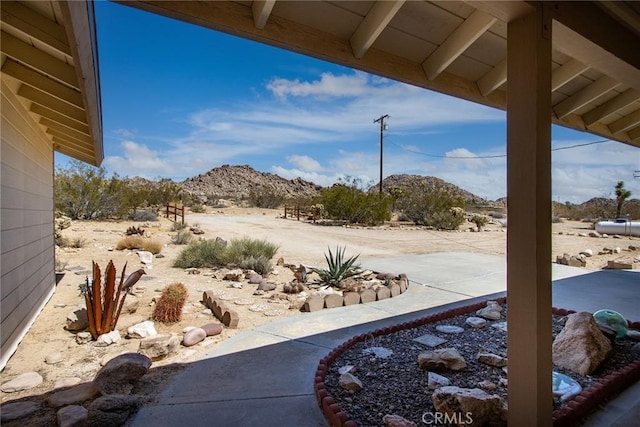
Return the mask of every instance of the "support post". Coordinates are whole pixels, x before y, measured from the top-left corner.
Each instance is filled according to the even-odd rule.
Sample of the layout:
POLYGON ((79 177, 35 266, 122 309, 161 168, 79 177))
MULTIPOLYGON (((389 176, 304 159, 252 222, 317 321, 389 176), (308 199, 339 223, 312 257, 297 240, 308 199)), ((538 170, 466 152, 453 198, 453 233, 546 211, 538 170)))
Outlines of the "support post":
POLYGON ((545 11, 546 6, 542 1, 532 13, 508 23, 508 43, 507 160, 508 229, 507 242, 508 358, 509 362, 508 377, 508 424, 515 426, 552 426, 552 356, 551 352, 552 340, 551 320, 552 312, 551 289, 551 21, 545 11))

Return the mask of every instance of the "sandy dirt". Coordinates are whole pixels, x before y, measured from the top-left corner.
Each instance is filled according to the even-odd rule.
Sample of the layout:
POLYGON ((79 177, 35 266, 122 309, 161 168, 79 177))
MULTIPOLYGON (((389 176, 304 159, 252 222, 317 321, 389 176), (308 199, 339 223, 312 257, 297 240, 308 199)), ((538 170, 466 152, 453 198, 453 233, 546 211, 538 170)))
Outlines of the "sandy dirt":
MULTIPOLYGON (((138 351, 139 342, 135 339, 124 339, 108 347, 96 347, 91 343, 78 345, 74 335, 64 329, 68 314, 85 304, 80 289, 94 260, 104 269, 109 260, 113 260, 119 275, 126 262, 128 274, 142 267, 147 273, 135 287, 134 295, 127 296, 127 312, 123 312, 116 327, 124 337, 128 327, 150 318, 153 308, 153 301, 167 284, 182 282, 190 290, 182 321, 173 325, 154 324, 159 333, 169 332, 181 336, 184 328, 217 321, 201 302, 203 290, 216 290, 232 297, 254 300, 256 304, 266 304, 270 311, 281 308, 281 315, 267 317, 264 312, 250 312, 247 305, 236 305, 241 321, 238 329, 226 329, 218 336, 210 337, 190 348, 181 347, 179 354, 162 361, 154 362, 152 369, 164 366, 135 392, 152 396, 171 378, 180 365, 203 357, 219 343, 240 332, 286 316, 304 316, 299 310, 290 310, 288 301, 269 302, 268 295, 253 296, 256 286, 245 283, 244 289, 230 289, 227 282, 213 278, 211 269, 202 269, 201 274, 193 275, 171 266, 184 246, 171 244, 172 223, 164 218, 156 222, 140 223, 129 221, 98 222, 92 221, 74 221, 70 228, 63 230, 63 236, 70 239, 78 237, 87 240, 83 248, 57 248, 57 259, 66 264, 66 270, 58 284, 54 294, 2 372, 1 383, 5 382, 24 372, 35 371, 44 377, 42 385, 21 392, 0 394, 2 402, 33 396, 45 397, 50 394, 56 381, 74 377, 83 382, 91 381, 102 365, 111 358, 123 352, 138 351), (154 258, 151 266, 142 265, 136 251, 113 249, 130 225, 145 228, 147 238, 159 240, 163 245, 162 258, 154 258), (50 365, 45 362, 45 357, 57 352, 62 353, 62 362, 50 365)), ((238 237, 266 239, 280 246, 275 258, 281 257, 289 264, 324 267, 326 249, 346 245, 346 256, 360 254, 360 260, 375 258, 449 251, 504 255, 506 251, 506 229, 498 224, 489 224, 484 232, 469 232, 475 225, 468 223, 458 232, 433 231, 413 226, 396 224, 379 227, 327 226, 282 218, 282 210, 225 208, 212 210, 205 214, 187 214, 186 222, 205 231, 203 238, 221 237, 226 240, 238 237)), ((608 260, 632 254, 625 250, 631 245, 640 246, 640 238, 599 238, 578 236, 591 231, 590 224, 567 221, 553 225, 553 258, 566 252, 573 255, 589 248, 596 254, 605 247, 624 249, 620 255, 596 255, 588 259, 587 268, 596 270, 605 267, 608 260)), ((282 285, 294 279, 291 270, 285 267, 276 267, 275 272, 266 278, 277 285, 276 293, 282 290, 282 285)))

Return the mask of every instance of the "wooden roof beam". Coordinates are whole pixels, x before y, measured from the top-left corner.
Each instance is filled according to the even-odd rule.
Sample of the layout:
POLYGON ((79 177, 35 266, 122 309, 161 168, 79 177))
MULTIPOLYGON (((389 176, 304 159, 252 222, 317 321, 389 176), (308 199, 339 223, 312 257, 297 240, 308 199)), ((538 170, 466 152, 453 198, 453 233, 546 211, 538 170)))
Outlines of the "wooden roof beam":
POLYGON ((613 89, 621 84, 619 81, 605 75, 594 82, 590 85, 561 102, 554 106, 553 109, 557 116, 561 119, 565 117, 613 89))
POLYGON ((552 83, 551 87, 552 93, 558 89, 584 72, 589 69, 589 66, 583 64, 575 59, 572 58, 564 64, 552 71, 552 83))
POLYGON ((636 143, 637 143, 638 146, 640 146, 640 127, 636 128, 627 132, 627 134, 630 140, 636 143))
POLYGON ((489 94, 506 82, 507 78, 507 60, 505 59, 482 76, 477 82, 478 87, 483 97, 489 94))
POLYGON ((49 127, 46 131, 47 134, 69 142, 69 143, 74 145, 86 147, 88 150, 91 146, 91 142, 85 135, 81 139, 71 136, 52 127, 49 127))
POLYGON ((377 1, 370 10, 351 37, 350 42, 354 55, 357 59, 361 58, 372 45, 400 9, 404 3, 404 0, 397 1, 377 1))
POLYGON ((1 31, 0 38, 0 50, 9 57, 21 62, 37 70, 41 73, 52 77, 74 88, 78 88, 78 81, 74 67, 44 52, 4 31, 1 31))
POLYGON ((429 57, 423 62, 422 66, 426 76, 429 80, 433 80, 439 76, 444 70, 497 21, 495 17, 479 10, 475 10, 429 57))
POLYGON ((74 148, 58 143, 54 143, 54 150, 61 153, 73 158, 77 159, 89 164, 95 164, 95 160, 92 155, 88 155, 73 149, 74 148))
POLYGON ((0 4, 3 23, 28 36, 45 44, 58 52, 71 57, 71 51, 67 40, 66 31, 64 27, 20 3, 13 1, 2 1, 0 4))
POLYGON ((51 120, 59 124, 83 133, 88 136, 90 135, 89 128, 86 123, 82 123, 75 120, 69 118, 55 111, 37 104, 32 104, 30 108, 31 112, 51 120))
POLYGON ((7 59, 2 67, 1 71, 6 74, 26 84, 42 91, 50 95, 75 107, 83 109, 84 106, 81 95, 78 91, 72 89, 25 66, 18 63, 11 59, 7 59))
MULTIPOLYGON (((86 144, 78 144, 68 139, 57 137, 52 137, 52 141, 60 146, 68 147, 79 153, 83 154, 88 156, 93 155, 93 151, 92 147, 91 147, 86 144)), ((56 148, 54 145, 54 149, 56 148)))
POLYGON ((626 91, 588 112, 583 115, 583 119, 586 126, 590 126, 595 123, 615 113, 629 105, 639 100, 640 100, 640 91, 633 89, 627 89, 626 91))
POLYGON ((63 134, 81 141, 86 141, 90 144, 91 138, 84 133, 68 127, 61 124, 48 118, 44 116, 40 118, 39 123, 44 126, 50 129, 55 130, 63 134))
POLYGON ((630 130, 639 125, 640 125, 640 108, 630 114, 623 117, 609 124, 609 128, 613 134, 614 133, 625 132, 630 130))
POLYGON ((255 27, 259 29, 264 29, 265 26, 275 4, 275 0, 253 0, 251 7, 255 27))
POLYGON ((79 122, 86 123, 86 115, 84 110, 59 100, 59 99, 31 86, 22 83, 17 92, 18 95, 27 99, 34 103, 55 111, 63 115, 79 122))

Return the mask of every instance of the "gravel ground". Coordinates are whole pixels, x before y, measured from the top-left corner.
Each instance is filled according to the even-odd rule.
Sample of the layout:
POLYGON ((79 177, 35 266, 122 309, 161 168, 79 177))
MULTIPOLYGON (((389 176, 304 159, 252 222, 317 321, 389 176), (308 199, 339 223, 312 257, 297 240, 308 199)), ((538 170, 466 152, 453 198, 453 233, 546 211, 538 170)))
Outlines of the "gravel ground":
MULTIPOLYGON (((503 369, 486 365, 477 361, 476 356, 480 351, 507 357, 506 332, 491 325, 506 321, 506 305, 504 307, 502 320, 489 321, 485 327, 476 329, 464 324, 469 314, 457 316, 441 321, 369 339, 354 345, 337 358, 328 370, 325 380, 325 386, 336 402, 349 417, 361 426, 385 426, 381 418, 386 414, 397 414, 420 425, 423 414, 435 411, 431 398, 432 391, 427 387, 427 372, 418 367, 417 354, 430 349, 424 345, 413 340, 425 334, 435 335, 449 341, 435 348, 455 347, 467 362, 467 370, 440 373, 451 380, 451 385, 467 388, 479 388, 479 382, 489 381, 497 387, 487 393, 507 398, 506 374, 503 369), (364 388, 355 394, 345 391, 338 385, 339 369, 349 364, 354 367, 351 373, 362 381, 364 388), (436 331, 437 325, 453 325, 463 327, 465 331, 459 334, 447 334, 436 331), (377 357, 368 350, 373 347, 382 347, 393 352, 389 357, 377 357)), ((584 389, 596 383, 600 378, 627 365, 638 357, 631 354, 631 347, 636 343, 628 339, 615 341, 613 354, 593 375, 582 376, 558 367, 553 369, 569 376, 579 382, 584 389)), ((553 337, 562 330, 563 316, 553 316, 553 337)), ((562 404, 559 399, 554 398, 554 410, 562 404)))

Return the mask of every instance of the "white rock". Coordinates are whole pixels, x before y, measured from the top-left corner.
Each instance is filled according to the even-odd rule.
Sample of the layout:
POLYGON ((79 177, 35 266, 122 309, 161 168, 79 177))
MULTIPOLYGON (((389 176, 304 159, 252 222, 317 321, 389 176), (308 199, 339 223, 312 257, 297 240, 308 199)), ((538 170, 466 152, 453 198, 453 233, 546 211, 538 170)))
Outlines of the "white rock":
POLYGON ((58 363, 60 363, 64 358, 63 354, 60 352, 52 352, 54 353, 49 353, 45 358, 45 363, 46 363, 50 365, 58 363))
POLYGON ((96 341, 95 346, 100 347, 105 347, 115 343, 119 342, 121 339, 119 331, 115 330, 108 333, 99 336, 96 341))
POLYGON ((30 389, 37 386, 43 382, 43 377, 36 372, 26 372, 5 383, 0 386, 0 390, 7 393, 15 392, 30 389))
POLYGON ((157 336, 158 334, 154 326, 154 322, 149 320, 133 325, 127 329, 127 338, 136 338, 138 339, 150 337, 157 336))
POLYGON ((137 253, 139 257, 141 262, 147 265, 152 264, 153 260, 153 255, 151 252, 147 251, 138 251, 137 253))
POLYGON ((450 385, 450 380, 446 377, 433 372, 428 372, 428 388, 434 390, 441 387, 450 385))
POLYGON ((593 251, 590 249, 586 249, 582 251, 578 254, 588 257, 592 257, 593 255, 593 251))
POLYGON ((81 378, 77 377, 66 377, 68 378, 63 378, 56 381, 55 381, 54 385, 54 389, 70 387, 78 384, 81 382, 81 378))

